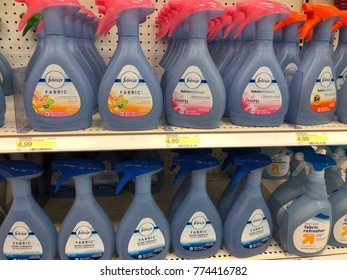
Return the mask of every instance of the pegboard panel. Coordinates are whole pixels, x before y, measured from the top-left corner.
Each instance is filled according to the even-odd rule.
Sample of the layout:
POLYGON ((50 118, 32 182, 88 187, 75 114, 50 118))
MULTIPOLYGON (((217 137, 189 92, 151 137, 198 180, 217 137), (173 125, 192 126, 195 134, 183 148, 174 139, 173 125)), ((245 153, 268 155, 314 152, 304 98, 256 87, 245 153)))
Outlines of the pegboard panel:
MULTIPOLYGON (((0 16, 2 20, 0 23, 0 51, 7 57, 11 64, 15 67, 25 66, 28 62, 36 46, 36 36, 34 31, 30 31, 25 37, 21 37, 21 32, 17 32, 18 23, 20 19, 20 14, 26 11, 26 6, 22 3, 14 2, 14 0, 0 0, 0 16)), ((158 76, 161 76, 163 69, 159 66, 159 62, 166 48, 167 43, 166 40, 156 41, 157 28, 155 21, 158 11, 164 4, 168 0, 151 0, 155 4, 156 10, 153 14, 149 16, 147 21, 140 26, 140 39, 142 48, 151 65, 154 69, 158 76)), ((117 46, 117 29, 115 26, 106 37, 96 37, 96 45, 106 62, 110 60, 117 46)), ((300 11, 303 1, 299 0, 292 1, 288 0, 279 0, 278 2, 285 4, 293 10, 300 11)), ((87 8, 92 10, 98 16, 97 7, 94 0, 80 0, 79 2, 87 8)), ((235 5, 237 1, 220 0, 220 3, 227 5, 235 5)))

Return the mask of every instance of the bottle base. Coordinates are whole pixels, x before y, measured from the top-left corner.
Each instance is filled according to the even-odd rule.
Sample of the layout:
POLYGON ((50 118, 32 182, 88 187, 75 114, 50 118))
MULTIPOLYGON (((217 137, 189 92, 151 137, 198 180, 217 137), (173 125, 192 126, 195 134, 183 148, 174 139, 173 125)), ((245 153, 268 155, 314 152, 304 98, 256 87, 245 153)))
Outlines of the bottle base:
POLYGON ((210 120, 195 122, 189 122, 189 120, 184 120, 173 118, 169 119, 167 119, 167 124, 172 126, 179 127, 188 128, 207 129, 212 129, 219 128, 220 122, 221 121, 210 120))
POLYGON ((283 118, 279 119, 271 120, 262 120, 264 121, 259 120, 255 120, 247 118, 243 116, 241 117, 237 117, 229 116, 229 118, 230 122, 234 124, 239 126, 254 127, 277 127, 282 125, 284 120, 283 118))
POLYGON ((83 121, 75 120, 77 121, 72 121, 69 123, 65 123, 62 125, 58 125, 55 123, 32 122, 30 122, 30 124, 33 130, 38 131, 48 132, 63 131, 68 131, 81 130, 89 128, 91 125, 91 120, 81 120, 83 121))

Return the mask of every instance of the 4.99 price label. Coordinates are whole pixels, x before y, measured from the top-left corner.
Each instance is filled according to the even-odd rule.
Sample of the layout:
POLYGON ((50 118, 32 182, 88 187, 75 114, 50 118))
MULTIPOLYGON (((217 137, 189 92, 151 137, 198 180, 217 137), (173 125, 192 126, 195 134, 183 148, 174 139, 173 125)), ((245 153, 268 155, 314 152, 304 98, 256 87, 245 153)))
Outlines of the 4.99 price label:
POLYGON ((191 135, 193 136, 184 136, 172 135, 168 135, 164 137, 164 142, 166 146, 171 148, 174 147, 198 147, 201 142, 199 136, 191 135))
POLYGON ((325 133, 316 134, 304 133, 297 133, 296 136, 296 141, 299 145, 300 144, 306 145, 304 144, 311 145, 326 145, 329 140, 329 138, 327 134, 325 133))
POLYGON ((54 149, 57 145, 56 139, 54 138, 37 138, 25 137, 23 138, 19 138, 16 142, 16 147, 17 151, 50 151, 54 149))

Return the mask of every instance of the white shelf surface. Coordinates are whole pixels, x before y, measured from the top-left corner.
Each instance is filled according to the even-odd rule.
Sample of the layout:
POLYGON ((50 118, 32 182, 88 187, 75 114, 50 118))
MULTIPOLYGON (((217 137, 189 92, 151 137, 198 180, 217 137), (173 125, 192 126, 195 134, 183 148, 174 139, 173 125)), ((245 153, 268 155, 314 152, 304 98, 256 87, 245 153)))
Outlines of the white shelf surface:
MULTIPOLYGON (((241 259, 244 260, 264 260, 287 259, 324 259, 347 260, 347 248, 335 247, 328 245, 323 252, 313 257, 302 257, 285 252, 274 240, 272 240, 269 247, 264 253, 252 257, 241 259)), ((133 195, 127 191, 118 196, 106 197, 95 197, 112 221, 116 230, 120 220, 131 202, 133 195)), ((73 198, 66 198, 62 199, 54 198, 50 198, 44 208, 46 212, 55 224, 58 230, 61 223, 68 212, 73 202, 73 198)), ((207 188, 212 199, 216 203, 225 187, 229 182, 229 177, 225 174, 212 174, 214 173, 208 175, 207 182, 207 188)), ((166 177, 163 189, 160 193, 153 196, 159 206, 167 216, 170 201, 177 188, 171 187, 172 176, 166 177)), ((235 260, 239 259, 230 254, 227 250, 222 247, 215 255, 209 258, 211 260, 235 260)), ((266 184, 269 192, 278 186, 279 181, 277 182, 270 182, 267 180, 262 183, 266 184)), ((182 260, 170 251, 166 258, 168 260, 182 260)), ((114 258, 119 259, 116 255, 114 258)))
POLYGON ((307 126, 296 126, 284 124, 279 127, 244 127, 233 125, 226 118, 221 121, 219 128, 206 130, 174 127, 162 123, 157 129, 145 131, 111 131, 104 128, 99 114, 94 115, 91 127, 86 130, 58 132, 39 132, 26 127, 22 130, 16 123, 13 96, 6 97, 7 109, 4 126, 0 128, 0 144, 2 152, 8 153, 19 152, 72 151, 119 150, 146 149, 195 148, 247 147, 272 146, 280 145, 285 146, 308 145, 344 145, 347 141, 347 125, 336 121, 325 125, 307 126))

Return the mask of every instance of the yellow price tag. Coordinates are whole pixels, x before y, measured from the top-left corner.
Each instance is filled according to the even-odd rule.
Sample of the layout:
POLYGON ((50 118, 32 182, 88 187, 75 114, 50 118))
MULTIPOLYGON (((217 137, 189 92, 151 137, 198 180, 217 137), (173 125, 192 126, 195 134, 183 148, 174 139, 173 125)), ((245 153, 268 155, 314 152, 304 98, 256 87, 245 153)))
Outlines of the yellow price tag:
POLYGON ((169 146, 171 146, 184 147, 182 146, 192 147, 196 146, 200 144, 200 139, 199 137, 191 136, 193 137, 187 136, 179 136, 181 137, 175 136, 166 136, 164 139, 164 143, 169 146))
POLYGON ((317 135, 303 134, 299 134, 299 132, 296 136, 296 142, 304 144, 325 144, 327 143, 329 139, 328 135, 317 135))
POLYGON ((57 144, 56 139, 43 139, 23 138, 19 138, 16 142, 16 146, 17 150, 37 151, 45 151, 53 150, 53 149, 57 144))

